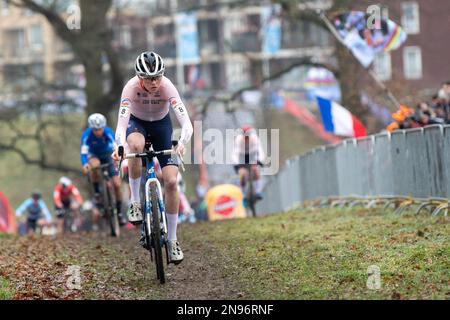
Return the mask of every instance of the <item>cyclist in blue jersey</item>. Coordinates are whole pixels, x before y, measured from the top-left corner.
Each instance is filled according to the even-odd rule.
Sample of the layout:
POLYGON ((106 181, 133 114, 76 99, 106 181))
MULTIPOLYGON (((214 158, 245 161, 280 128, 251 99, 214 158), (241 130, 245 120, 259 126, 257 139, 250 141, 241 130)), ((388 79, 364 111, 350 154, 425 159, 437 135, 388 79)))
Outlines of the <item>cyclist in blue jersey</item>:
MULTIPOLYGON (((121 211, 122 201, 121 186, 121 182, 118 174, 118 170, 111 157, 111 155, 115 147, 115 136, 113 130, 107 126, 106 118, 101 113, 94 113, 88 117, 88 123, 89 127, 83 132, 81 140, 81 148, 80 157, 83 168, 83 172, 87 174, 90 168, 99 168, 101 164, 109 164, 108 172, 113 184, 115 193, 117 210, 120 224, 124 226, 127 222, 121 211)), ((91 170, 90 177, 93 184, 96 199, 100 199, 99 178, 100 170, 91 170)))
POLYGON ((51 223, 52 217, 45 203, 42 199, 42 194, 38 191, 34 191, 31 196, 31 198, 29 198, 22 203, 16 211, 16 216, 19 217, 25 212, 27 212, 27 234, 33 234, 36 230, 37 225, 42 227, 51 223))

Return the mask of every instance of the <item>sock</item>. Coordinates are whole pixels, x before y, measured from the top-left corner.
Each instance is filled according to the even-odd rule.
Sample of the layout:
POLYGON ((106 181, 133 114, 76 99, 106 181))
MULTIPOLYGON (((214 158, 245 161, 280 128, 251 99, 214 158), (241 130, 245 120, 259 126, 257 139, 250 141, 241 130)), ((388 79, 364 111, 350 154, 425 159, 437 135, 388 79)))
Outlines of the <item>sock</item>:
POLYGON ((140 187, 141 177, 140 177, 136 179, 134 179, 130 178, 130 186, 131 196, 130 200, 132 203, 135 202, 140 202, 140 187))
POLYGON ((169 213, 165 216, 167 216, 168 232, 168 240, 177 240, 177 233, 176 235, 178 219, 178 214, 169 214, 169 213))
POLYGON ((117 201, 116 204, 117 212, 120 213, 121 213, 122 202, 121 201, 117 201))
POLYGON ((100 193, 99 187, 99 183, 98 182, 94 182, 93 185, 95 194, 96 193, 100 193))

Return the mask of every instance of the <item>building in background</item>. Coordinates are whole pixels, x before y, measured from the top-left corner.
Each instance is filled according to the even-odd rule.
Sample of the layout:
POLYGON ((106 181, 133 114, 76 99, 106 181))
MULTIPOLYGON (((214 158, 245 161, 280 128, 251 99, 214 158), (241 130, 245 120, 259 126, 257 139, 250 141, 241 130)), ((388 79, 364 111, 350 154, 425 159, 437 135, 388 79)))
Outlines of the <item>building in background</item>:
MULTIPOLYGON (((380 79, 393 85, 402 82, 414 88, 424 90, 428 89, 432 92, 436 91, 443 81, 450 81, 450 63, 447 57, 450 50, 449 36, 450 32, 450 1, 432 0, 410 0, 406 1, 400 0, 384 0, 379 2, 384 5, 385 12, 391 19, 400 24, 408 36, 406 42, 397 50, 381 54, 375 59, 374 68, 380 79)), ((362 6, 359 10, 365 10, 362 6)))
MULTIPOLYGON (((200 0, 133 0, 125 10, 111 10, 108 18, 114 33, 113 47, 119 54, 127 78, 133 75, 132 65, 137 54, 144 50, 157 50, 166 60, 167 74, 186 95, 208 95, 218 91, 233 92, 244 87, 260 85, 262 79, 275 74, 304 57, 313 57, 314 61, 335 64, 334 51, 335 42, 331 34, 310 22, 302 21, 289 21, 278 16, 276 6, 272 6, 270 1, 248 1, 248 6, 233 5, 233 1, 200 0)), ((421 89, 435 89, 441 82, 450 80, 450 65, 443 59, 450 45, 447 39, 450 29, 449 19, 450 1, 431 0, 391 1, 383 0, 390 18, 401 24, 408 34, 408 39, 398 50, 378 55, 373 66, 380 79, 390 85, 399 82, 421 89)), ((44 17, 26 10, 7 5, 4 0, 0 0, 0 82, 1 86, 18 84, 25 85, 34 76, 52 82, 70 82, 83 83, 83 67, 77 64, 69 46, 58 38, 44 17)), ((307 81, 307 68, 295 68, 289 74, 269 83, 273 90, 282 89, 299 90, 307 81)), ((308 2, 316 8, 328 9, 333 1, 318 0, 308 2)), ((352 9, 365 11, 370 2, 352 3, 352 9)))
MULTIPOLYGON (((241 88, 260 84, 261 80, 281 70, 293 62, 307 56, 314 56, 317 62, 330 62, 333 50, 331 36, 321 28, 311 23, 301 22, 295 24, 279 19, 277 8, 260 2, 253 5, 235 7, 216 1, 179 1, 179 7, 175 1, 161 1, 155 0, 154 5, 156 16, 148 21, 148 47, 161 53, 166 59, 167 73, 188 91, 194 92, 224 90, 232 92, 241 88), (185 48, 177 35, 196 29, 198 55, 184 58, 185 48), (184 23, 178 23, 182 11, 193 7, 197 10, 189 11, 195 26, 188 26, 184 23)), ((319 0, 319 7, 326 9, 328 4, 319 0)), ((279 83, 280 87, 289 83, 279 83)), ((299 78, 295 83, 300 84, 299 78)))
POLYGON ((113 32, 113 39, 112 48, 117 52, 122 63, 126 77, 134 75, 134 63, 135 59, 140 52, 147 50, 148 43, 147 42, 147 25, 149 17, 138 11, 139 8, 125 8, 127 9, 115 10, 111 10, 108 15, 108 22, 113 32))
POLYGON ((51 82, 60 82, 67 81, 71 74, 66 70, 70 70, 74 63, 74 56, 67 44, 61 40, 56 35, 51 26, 42 15, 36 14, 29 10, 20 9, 1 0, 0 3, 0 49, 0 84, 2 88, 19 86, 25 87, 30 84, 36 79, 45 80, 51 82))
MULTIPOLYGON (((69 44, 59 38, 46 18, 29 10, 6 4, 5 0, 0 0, 0 52, 0 83, 3 92, 20 91, 34 84, 36 80, 43 80, 49 83, 83 86, 85 85, 84 68, 82 64, 78 62, 69 44)), ((136 52, 146 50, 147 46, 147 17, 138 14, 132 10, 111 10, 108 15, 108 21, 113 31, 113 39, 112 48, 118 52, 120 58, 124 65, 134 62, 136 52)), ((105 63, 104 71, 108 71, 109 65, 105 63)), ((130 75, 134 72, 131 67, 125 69, 130 71, 130 75)), ((65 14, 63 9, 61 14, 65 14)))
MULTIPOLYGON (((290 64, 305 56, 313 57, 318 62, 335 63, 333 56, 335 41, 329 33, 310 22, 279 20, 275 12, 270 12, 270 2, 258 1, 250 1, 248 6, 233 6, 233 1, 227 6, 224 1, 199 0, 185 1, 174 1, 152 0, 155 17, 148 21, 148 47, 158 51, 168 58, 168 71, 171 77, 183 82, 187 91, 194 89, 223 90, 231 91, 260 83, 261 79, 278 72, 290 64), (177 14, 189 9, 195 15, 197 25, 199 58, 190 60, 177 59, 183 50, 177 50, 177 14), (280 42, 278 47, 267 48, 267 43, 277 42, 277 36, 280 42), (276 30, 277 22, 279 26, 278 35, 276 30)), ((450 64, 445 62, 443 58, 450 45, 446 39, 450 33, 450 2, 437 0, 386 0, 378 2, 387 9, 384 13, 401 25, 408 35, 406 42, 397 50, 378 55, 372 67, 382 81, 394 86, 401 82, 404 86, 431 91, 440 86, 441 82, 450 80, 450 64)), ((271 82, 271 87, 298 87, 304 84, 306 72, 304 68, 299 68, 280 81, 271 82)), ((351 9, 365 11, 372 2, 368 1, 351 3, 351 9)), ((309 1, 315 8, 328 9, 333 1, 309 1)))

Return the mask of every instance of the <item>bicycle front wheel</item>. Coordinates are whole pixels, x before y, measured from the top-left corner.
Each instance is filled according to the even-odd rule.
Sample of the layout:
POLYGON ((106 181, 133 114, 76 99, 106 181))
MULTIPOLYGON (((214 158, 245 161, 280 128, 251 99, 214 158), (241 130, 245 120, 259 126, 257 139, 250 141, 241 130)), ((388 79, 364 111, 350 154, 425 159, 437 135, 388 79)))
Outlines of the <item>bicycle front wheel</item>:
POLYGON ((150 184, 152 217, 152 235, 155 253, 155 261, 157 274, 157 278, 159 279, 161 284, 165 284, 165 278, 163 258, 162 250, 163 242, 162 244, 161 223, 161 216, 159 206, 158 196, 156 182, 152 181, 150 184))
POLYGON ((116 204, 114 196, 114 192, 113 187, 109 184, 105 183, 107 184, 107 202, 106 204, 108 220, 110 226, 111 232, 111 236, 114 237, 119 237, 120 235, 120 227, 118 217, 118 215, 115 208, 116 204))

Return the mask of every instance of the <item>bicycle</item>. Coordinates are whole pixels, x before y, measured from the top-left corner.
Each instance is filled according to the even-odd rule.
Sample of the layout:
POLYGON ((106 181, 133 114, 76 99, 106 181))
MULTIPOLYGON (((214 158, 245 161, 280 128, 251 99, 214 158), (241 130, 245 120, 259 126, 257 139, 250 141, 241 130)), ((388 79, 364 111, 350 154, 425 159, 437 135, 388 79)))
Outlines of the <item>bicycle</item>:
POLYGON ((242 165, 244 169, 248 172, 248 175, 245 188, 245 192, 244 196, 247 202, 247 207, 251 213, 253 217, 256 217, 256 203, 258 200, 255 189, 254 184, 254 170, 252 170, 253 165, 260 166, 264 166, 257 158, 257 154, 253 152, 245 155, 245 159, 242 165))
POLYGON ((246 192, 245 196, 247 200, 247 205, 251 212, 253 217, 256 217, 256 209, 255 205, 257 200, 255 190, 253 183, 253 178, 254 174, 252 168, 252 164, 245 163, 244 167, 247 171, 249 173, 247 185, 246 192))
POLYGON ((88 171, 88 180, 91 185, 90 177, 89 172, 100 169, 101 172, 99 185, 101 196, 100 206, 97 202, 97 206, 102 213, 102 218, 106 220, 110 228, 112 238, 113 237, 120 237, 120 227, 117 209, 116 206, 115 192, 113 187, 111 181, 108 170, 111 164, 107 163, 103 164, 96 168, 90 168, 88 171))
POLYGON ((77 210, 69 208, 59 208, 61 209, 57 209, 57 216, 61 217, 64 221, 63 226, 63 233, 65 233, 69 232, 74 233, 76 232, 78 228, 76 224, 75 223, 75 219, 74 217, 75 213, 78 209, 77 210))
MULTIPOLYGON (((144 211, 142 225, 142 233, 144 237, 144 248, 149 251, 151 260, 155 262, 157 277, 162 285, 165 283, 164 263, 162 250, 164 246, 167 265, 169 264, 169 260, 167 242, 167 221, 161 185, 156 176, 154 165, 154 157, 161 155, 172 155, 173 149, 154 151, 150 142, 146 141, 143 153, 127 154, 124 158, 124 152, 123 147, 119 147, 118 154, 120 158, 119 171, 120 173, 121 164, 124 159, 140 158, 145 160, 146 174, 144 205, 144 211)), ((182 170, 185 171, 181 157, 179 157, 182 170)), ((173 148, 177 145, 178 141, 172 141, 173 148)))

